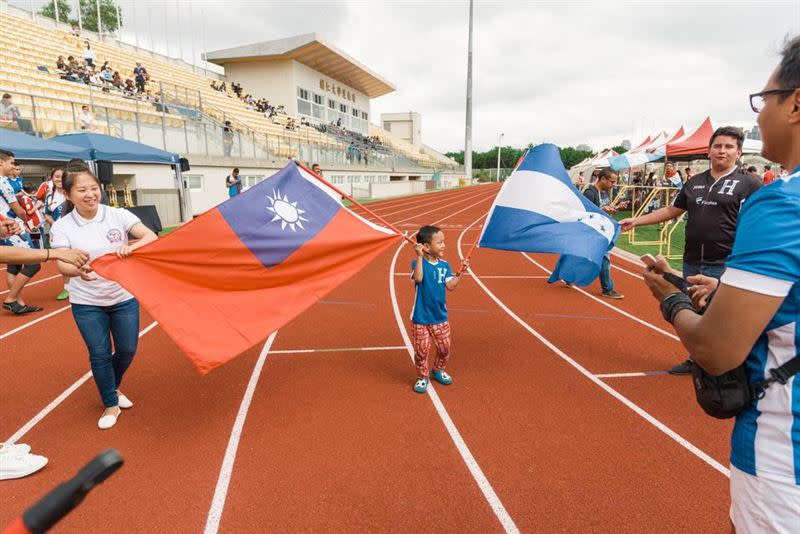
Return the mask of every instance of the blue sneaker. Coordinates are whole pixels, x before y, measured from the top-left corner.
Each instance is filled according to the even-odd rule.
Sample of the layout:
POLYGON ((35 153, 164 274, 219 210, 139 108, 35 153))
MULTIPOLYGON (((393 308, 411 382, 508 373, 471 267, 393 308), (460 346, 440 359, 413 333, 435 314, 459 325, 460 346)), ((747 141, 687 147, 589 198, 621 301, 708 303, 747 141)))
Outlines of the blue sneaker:
POLYGON ((443 370, 439 371, 431 371, 431 377, 441 384, 446 385, 450 385, 453 381, 451 376, 443 370))
POLYGON ((428 379, 424 378, 419 378, 413 386, 413 390, 417 393, 426 393, 429 382, 428 379))

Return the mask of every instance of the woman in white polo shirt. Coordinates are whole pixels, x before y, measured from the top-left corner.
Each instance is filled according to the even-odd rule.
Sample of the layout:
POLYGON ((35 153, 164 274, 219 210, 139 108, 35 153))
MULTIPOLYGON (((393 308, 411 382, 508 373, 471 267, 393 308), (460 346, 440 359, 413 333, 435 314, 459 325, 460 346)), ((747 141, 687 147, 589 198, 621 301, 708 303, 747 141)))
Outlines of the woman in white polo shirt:
MULTIPOLYGON (((96 275, 87 266, 80 269, 59 260, 58 265, 61 272, 70 277, 69 296, 75 321, 88 349, 93 376, 105 408, 97 425, 102 429, 111 428, 116 422, 122 408, 132 408, 132 402, 119 391, 122 378, 133 359, 137 349, 139 325, 139 306, 137 300, 119 284, 96 275), (112 354, 112 337, 114 350, 112 354)), ((113 251, 121 258, 129 256, 134 250, 157 239, 156 235, 139 221, 138 217, 121 208, 114 208, 101 204, 101 183, 83 163, 74 161, 69 163, 62 181, 64 193, 74 208, 56 221, 51 228, 52 248, 77 248, 89 251, 92 259, 113 251), (139 240, 133 245, 128 245, 128 233, 139 240)))

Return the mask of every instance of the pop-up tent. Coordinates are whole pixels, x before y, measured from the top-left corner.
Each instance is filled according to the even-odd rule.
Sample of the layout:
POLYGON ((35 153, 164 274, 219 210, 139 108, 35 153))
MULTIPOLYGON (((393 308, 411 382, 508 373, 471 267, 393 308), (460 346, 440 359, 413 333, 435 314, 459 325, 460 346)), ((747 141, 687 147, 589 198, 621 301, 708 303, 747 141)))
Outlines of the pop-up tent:
MULTIPOLYGON (((676 157, 693 156, 703 156, 708 154, 709 144, 713 132, 717 129, 718 125, 708 117, 707 117, 694 132, 666 145, 666 156, 671 159, 676 157)), ((750 139, 745 139, 743 147, 743 153, 748 154, 756 154, 761 152, 762 142, 750 139)))
POLYGON ((179 156, 151 146, 102 134, 83 132, 78 132, 59 135, 53 138, 54 141, 84 148, 90 152, 89 160, 95 160, 110 161, 118 163, 147 163, 175 165, 179 163, 179 156))
POLYGON ((74 158, 86 160, 91 159, 89 150, 84 148, 51 140, 47 140, 30 135, 4 129, 0 129, 0 148, 13 152, 18 159, 36 161, 67 161, 74 158))

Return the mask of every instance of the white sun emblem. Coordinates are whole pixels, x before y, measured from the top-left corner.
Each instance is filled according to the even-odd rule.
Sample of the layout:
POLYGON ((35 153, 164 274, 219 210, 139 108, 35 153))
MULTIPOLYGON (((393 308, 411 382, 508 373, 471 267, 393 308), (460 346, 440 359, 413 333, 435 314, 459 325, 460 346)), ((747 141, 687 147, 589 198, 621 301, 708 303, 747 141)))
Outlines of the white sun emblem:
POLYGON ((284 231, 288 226, 292 231, 296 231, 297 227, 304 229, 302 222, 309 220, 301 216, 306 211, 297 207, 297 202, 290 202, 287 195, 281 195, 280 191, 274 191, 271 197, 268 193, 267 198, 270 204, 266 209, 274 214, 270 222, 281 221, 281 227, 284 231))

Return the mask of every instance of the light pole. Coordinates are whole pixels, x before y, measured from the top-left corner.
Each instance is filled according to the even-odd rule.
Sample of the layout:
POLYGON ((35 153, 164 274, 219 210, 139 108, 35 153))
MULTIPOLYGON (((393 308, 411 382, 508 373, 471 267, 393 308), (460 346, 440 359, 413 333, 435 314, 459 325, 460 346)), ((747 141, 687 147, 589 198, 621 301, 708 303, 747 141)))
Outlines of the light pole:
POLYGON ((466 95, 466 113, 465 136, 465 142, 464 161, 466 178, 470 183, 473 177, 472 174, 472 61, 473 39, 473 1, 470 0, 469 11, 469 27, 468 50, 467 80, 466 95))
POLYGON ((498 147, 497 164, 497 168, 496 181, 499 182, 500 169, 501 159, 501 151, 502 139, 504 135, 504 133, 499 133, 498 147))

